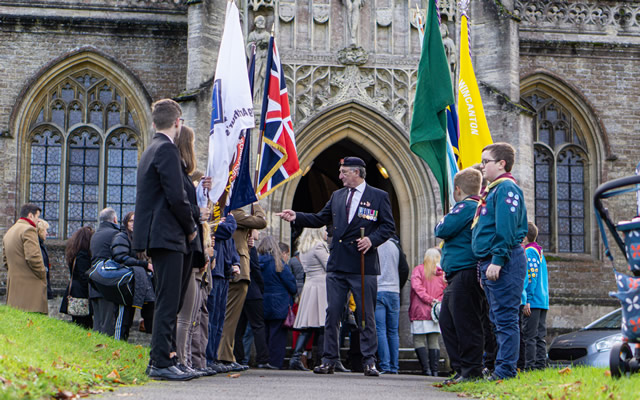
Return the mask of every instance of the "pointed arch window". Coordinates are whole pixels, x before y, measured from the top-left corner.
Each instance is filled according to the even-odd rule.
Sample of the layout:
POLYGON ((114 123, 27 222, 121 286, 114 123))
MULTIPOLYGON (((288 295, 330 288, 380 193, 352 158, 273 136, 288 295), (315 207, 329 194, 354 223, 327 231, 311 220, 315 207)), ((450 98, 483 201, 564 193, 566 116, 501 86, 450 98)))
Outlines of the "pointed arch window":
POLYGON ((87 224, 96 226, 100 209, 109 206, 115 209, 120 220, 129 211, 133 210, 135 203, 136 172, 141 140, 138 117, 142 111, 130 106, 135 103, 127 92, 98 68, 84 65, 66 71, 60 76, 52 77, 33 103, 34 112, 29 113, 32 117, 24 123, 28 128, 26 144, 27 163, 29 180, 26 184, 26 200, 41 206, 42 216, 51 226, 49 233, 53 238, 63 239, 69 237, 80 227, 87 224))
POLYGON ((589 176, 588 172, 589 154, 586 147, 584 134, 569 111, 560 101, 541 91, 537 90, 524 97, 536 111, 534 135, 535 221, 539 231, 538 242, 543 248, 552 252, 565 253, 584 253, 590 251, 587 232, 589 232, 587 215, 589 192, 589 176))

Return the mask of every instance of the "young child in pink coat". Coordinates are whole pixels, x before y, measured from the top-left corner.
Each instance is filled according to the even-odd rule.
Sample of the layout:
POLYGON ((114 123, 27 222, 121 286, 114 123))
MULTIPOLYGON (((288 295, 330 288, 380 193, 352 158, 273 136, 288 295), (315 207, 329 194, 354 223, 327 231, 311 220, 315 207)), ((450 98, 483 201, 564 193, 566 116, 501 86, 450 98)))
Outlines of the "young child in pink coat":
POLYGON ((438 322, 432 318, 432 307, 438 302, 442 301, 444 290, 446 286, 443 272, 439 265, 441 257, 440 249, 430 247, 425 254, 423 264, 416 266, 413 270, 411 278, 411 288, 409 314, 415 350, 425 375, 437 376, 440 351, 438 340, 440 332, 438 322))

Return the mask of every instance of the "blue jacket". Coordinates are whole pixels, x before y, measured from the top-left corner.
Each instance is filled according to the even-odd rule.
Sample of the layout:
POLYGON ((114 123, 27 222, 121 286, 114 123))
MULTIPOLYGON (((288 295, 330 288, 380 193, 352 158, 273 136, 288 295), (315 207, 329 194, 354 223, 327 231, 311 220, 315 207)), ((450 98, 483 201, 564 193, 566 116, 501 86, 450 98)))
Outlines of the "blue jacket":
POLYGON ((472 231, 472 248, 476 257, 483 259, 490 257, 492 264, 504 266, 508 260, 512 249, 521 244, 528 231, 527 222, 527 214, 522 191, 514 181, 506 180, 491 189, 486 198, 486 204, 481 205, 478 220, 472 231))
POLYGON ((237 226, 235 219, 230 213, 226 218, 225 222, 219 224, 215 234, 215 243, 214 247, 216 252, 216 260, 215 267, 212 271, 212 277, 225 278, 229 279, 231 276, 232 265, 240 265, 240 261, 233 238, 232 238, 237 226))
POLYGON ((264 281, 264 293, 263 297, 264 305, 264 320, 282 320, 286 319, 288 309, 292 302, 292 298, 297 292, 296 280, 289 267, 284 263, 282 272, 278 273, 275 269, 275 260, 271 254, 259 254, 259 263, 261 267, 264 281))
POLYGON ((471 226, 477 207, 478 203, 477 197, 468 197, 461 201, 455 204, 452 210, 438 224, 435 229, 435 236, 445 240, 443 248, 443 254, 441 266, 445 273, 449 275, 455 272, 465 269, 475 269, 478 261, 471 248, 472 235, 471 226))
POLYGON ((530 308, 549 309, 549 298, 548 277, 546 260, 540 247, 534 242, 525 246, 525 250, 527 261, 527 277, 525 280, 522 298, 522 304, 529 303, 530 308))

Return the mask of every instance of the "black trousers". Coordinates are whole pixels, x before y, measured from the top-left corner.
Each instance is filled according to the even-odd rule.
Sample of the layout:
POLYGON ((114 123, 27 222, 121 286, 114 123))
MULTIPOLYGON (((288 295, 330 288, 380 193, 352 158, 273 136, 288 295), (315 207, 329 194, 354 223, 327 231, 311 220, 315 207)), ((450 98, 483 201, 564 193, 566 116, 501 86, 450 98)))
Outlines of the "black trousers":
POLYGON ((243 339, 246 329, 248 323, 251 327, 254 339, 254 343, 256 350, 256 364, 267 364, 269 361, 269 350, 267 346, 263 307, 263 299, 257 299, 255 300, 245 300, 241 316, 238 322, 235 335, 234 355, 237 361, 245 359, 245 352, 250 352, 250 349, 244 349, 243 339))
POLYGON ((356 305, 356 318, 360 333, 360 349, 363 365, 374 365, 376 361, 377 343, 377 337, 375 321, 375 307, 377 295, 377 275, 365 275, 365 302, 362 301, 361 274, 349 274, 338 272, 328 272, 326 279, 327 295, 328 303, 325 324, 324 351, 322 361, 327 364, 335 364, 339 359, 339 327, 349 291, 353 294, 356 305), (362 315, 363 305, 365 314, 365 327, 362 327, 362 315))
POLYGON ((177 315, 179 311, 182 294, 183 268, 184 254, 176 251, 161 249, 150 249, 149 253, 154 267, 154 272, 156 296, 150 354, 151 364, 159 368, 167 368, 174 363, 170 358, 170 353, 175 350, 175 337, 177 321, 177 315))
POLYGON ((445 289, 440 311, 439 322, 443 341, 450 359, 451 367, 465 377, 478 377, 482 375, 483 331, 481 318, 482 308, 482 290, 477 279, 476 268, 458 271, 449 278, 448 285, 445 289))

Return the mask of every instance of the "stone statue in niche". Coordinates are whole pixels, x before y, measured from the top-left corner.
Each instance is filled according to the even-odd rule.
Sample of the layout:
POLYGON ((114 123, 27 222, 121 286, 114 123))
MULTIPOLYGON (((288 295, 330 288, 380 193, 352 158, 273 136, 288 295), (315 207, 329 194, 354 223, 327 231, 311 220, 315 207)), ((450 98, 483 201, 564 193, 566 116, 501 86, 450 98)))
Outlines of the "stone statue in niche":
POLYGON ((255 68, 254 87, 254 103, 261 104, 262 100, 263 88, 266 76, 266 66, 268 51, 268 47, 270 38, 270 34, 266 29, 266 20, 264 16, 259 15, 254 18, 254 30, 249 33, 247 40, 247 53, 249 57, 251 57, 252 51, 252 45, 256 46, 255 68))
POLYGON ((448 27, 444 21, 440 25, 440 31, 445 52, 448 61, 453 83, 456 85, 455 80, 455 74, 457 61, 456 46, 454 41, 449 35, 448 27))
POLYGON ((358 45, 358 40, 357 35, 359 26, 360 14, 360 9, 364 4, 366 0, 342 0, 344 5, 347 10, 347 29, 349 36, 349 41, 348 45, 354 47, 358 45))

